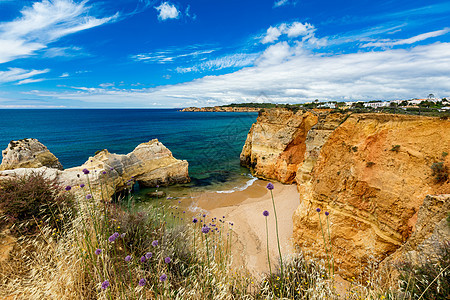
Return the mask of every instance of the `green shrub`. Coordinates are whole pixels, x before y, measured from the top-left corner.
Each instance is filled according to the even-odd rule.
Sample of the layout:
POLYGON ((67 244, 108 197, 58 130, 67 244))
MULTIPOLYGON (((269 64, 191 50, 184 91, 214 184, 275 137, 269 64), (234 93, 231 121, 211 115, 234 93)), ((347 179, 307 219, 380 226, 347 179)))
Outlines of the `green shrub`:
POLYGON ((400 148, 400 145, 393 145, 391 149, 389 150, 392 151, 398 152, 400 148))
POLYGON ((0 181, 0 204, 1 218, 7 227, 11 226, 11 231, 15 234, 32 234, 37 232, 39 226, 44 225, 48 225, 57 230, 61 230, 64 226, 71 218, 73 214, 73 197, 71 194, 64 192, 55 179, 49 179, 44 177, 42 173, 31 173, 31 174, 0 181))
POLYGON ((436 184, 437 183, 447 182, 449 175, 449 170, 447 166, 443 164, 445 163, 443 162, 436 162, 431 165, 432 172, 432 176, 434 176, 436 184))

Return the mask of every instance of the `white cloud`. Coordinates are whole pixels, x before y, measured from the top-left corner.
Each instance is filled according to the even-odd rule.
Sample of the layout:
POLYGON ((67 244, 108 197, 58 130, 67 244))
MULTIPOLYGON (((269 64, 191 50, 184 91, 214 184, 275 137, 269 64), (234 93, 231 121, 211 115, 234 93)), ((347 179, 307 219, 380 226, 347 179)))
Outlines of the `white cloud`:
MULTIPOLYGON (((293 103, 316 99, 325 100, 350 100, 405 99, 426 96, 431 92, 446 95, 450 94, 450 43, 436 43, 431 45, 419 46, 408 49, 394 49, 337 55, 317 54, 303 50, 298 52, 294 45, 290 50, 292 54, 282 62, 277 64, 259 64, 229 74, 217 76, 207 76, 190 82, 147 89, 133 90, 109 90, 85 87, 80 88, 73 92, 60 93, 34 92, 34 96, 52 97, 57 99, 82 101, 88 106, 105 105, 127 107, 150 107, 152 102, 163 103, 163 107, 206 106, 208 100, 223 104, 235 102, 248 102, 254 100, 263 93, 272 101, 283 103, 289 102, 293 103)), ((276 47, 285 48, 282 43, 276 47)))
POLYGON ((411 44, 431 38, 440 36, 446 34, 450 32, 450 28, 444 28, 444 29, 426 33, 420 34, 416 36, 410 38, 398 40, 392 40, 388 39, 375 42, 371 42, 366 44, 361 45, 361 47, 390 47, 398 45, 404 45, 411 44))
POLYGON ((315 36, 315 30, 316 30, 314 26, 308 23, 293 22, 291 23, 283 23, 275 27, 271 26, 267 29, 266 35, 262 38, 261 43, 263 44, 272 43, 276 41, 283 35, 290 39, 302 37, 302 42, 307 42, 305 41, 311 40, 311 45, 317 44, 317 40, 318 40, 315 36))
POLYGON ((21 16, 14 20, 9 22, 0 23, 0 63, 8 62, 17 58, 32 55, 37 51, 45 48, 52 42, 72 33, 99 26, 117 19, 118 14, 109 17, 99 18, 93 17, 88 14, 92 11, 92 7, 86 6, 87 0, 78 3, 68 0, 43 0, 40 2, 34 2, 32 6, 24 7, 21 11, 21 16))
POLYGON ((291 4, 294 5, 296 5, 297 1, 291 0, 276 0, 273 5, 274 9, 275 8, 291 4))
POLYGON ((159 13, 158 18, 161 20, 172 19, 176 19, 179 17, 179 13, 180 13, 176 7, 168 2, 163 2, 158 6, 154 8, 159 11, 159 13))
POLYGON ((35 79, 28 78, 30 79, 25 79, 20 81, 15 84, 18 85, 27 84, 29 83, 40 82, 46 79, 41 78, 35 79))
POLYGON ((196 72, 216 70, 220 70, 226 68, 236 68, 248 66, 252 65, 258 57, 260 55, 257 53, 253 53, 249 54, 243 53, 236 53, 234 54, 228 55, 206 61, 194 66, 190 67, 177 67, 175 72, 181 73, 196 72))
POLYGON ((293 50, 285 40, 284 42, 280 42, 276 44, 272 45, 265 50, 258 60, 258 65, 261 66, 266 66, 279 64, 283 62, 289 58, 293 53, 293 50))
POLYGON ((172 49, 168 49, 149 53, 143 53, 131 56, 133 60, 137 61, 162 64, 171 63, 177 62, 182 60, 186 61, 194 60, 198 60, 199 58, 212 53, 218 49, 202 49, 202 45, 192 45, 190 46, 172 49))
POLYGON ((62 78, 69 77, 69 73, 66 72, 62 74, 59 76, 62 78))
POLYGON ((27 70, 19 68, 9 68, 8 71, 0 71, 0 84, 2 83, 13 82, 19 82, 16 84, 21 84, 39 81, 41 81, 44 79, 32 79, 30 78, 38 75, 47 73, 51 70, 47 69, 41 70, 27 70))

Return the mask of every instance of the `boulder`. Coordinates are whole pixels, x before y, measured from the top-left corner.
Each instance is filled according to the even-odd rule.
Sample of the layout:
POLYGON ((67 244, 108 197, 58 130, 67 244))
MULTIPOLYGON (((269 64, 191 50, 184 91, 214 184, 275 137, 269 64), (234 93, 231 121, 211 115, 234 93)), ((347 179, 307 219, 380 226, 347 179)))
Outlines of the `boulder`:
POLYGON ((58 159, 41 143, 36 139, 29 138, 16 141, 11 141, 6 149, 2 151, 3 160, 0 166, 0 170, 7 170, 21 168, 36 168, 45 167, 63 170, 62 166, 58 159))

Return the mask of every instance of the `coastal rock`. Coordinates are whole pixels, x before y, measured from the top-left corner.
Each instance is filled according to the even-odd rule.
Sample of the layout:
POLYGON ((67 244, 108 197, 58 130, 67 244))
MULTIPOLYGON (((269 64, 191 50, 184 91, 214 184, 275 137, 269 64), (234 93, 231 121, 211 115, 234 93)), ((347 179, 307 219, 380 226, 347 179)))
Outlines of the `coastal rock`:
POLYGON ((220 106, 216 106, 214 107, 191 107, 185 108, 180 111, 185 112, 257 112, 261 110, 261 108, 253 107, 235 107, 229 106, 231 107, 220 106))
POLYGON ((375 114, 352 115, 342 124, 333 131, 321 149, 315 164, 307 175, 297 175, 297 182, 300 193, 300 205, 294 214, 294 241, 305 253, 326 259, 326 255, 318 214, 315 208, 322 208, 321 225, 327 227, 323 211, 328 211, 331 236, 332 252, 339 273, 349 277, 362 274, 369 263, 378 263, 397 250, 411 235, 416 224, 418 211, 426 195, 433 194, 449 193, 450 187, 449 182, 437 183, 432 175, 431 164, 442 160, 446 166, 450 163, 448 157, 442 154, 450 148, 450 121, 434 118, 414 116, 375 114))
POLYGON ((179 160, 174 158, 170 150, 156 139, 140 144, 130 153, 126 155, 122 155, 110 153, 106 150, 102 150, 93 157, 90 157, 82 166, 67 169, 63 171, 44 167, 38 168, 23 168, 4 171, 0 172, 0 179, 18 175, 23 175, 32 172, 40 172, 45 176, 51 178, 56 178, 61 185, 66 186, 71 186, 73 193, 84 196, 85 193, 90 193, 97 197, 108 199, 117 191, 131 188, 136 182, 143 186, 152 187, 159 185, 165 185, 189 182, 190 180, 188 173, 188 162, 184 160, 179 160), (89 170, 88 174, 83 173, 84 169, 89 170), (87 186, 83 189, 79 187, 82 184, 87 186))
POLYGON ((416 222, 413 233, 406 243, 401 246, 397 251, 381 263, 383 268, 388 268, 399 263, 409 262, 415 265, 422 264, 426 262, 436 261, 441 254, 441 250, 450 245, 450 220, 447 218, 450 211, 450 194, 445 194, 441 195, 427 195, 419 209, 416 222))
POLYGON ((11 141, 6 149, 2 151, 3 160, 0 166, 0 170, 5 170, 21 168, 34 168, 47 167, 62 170, 64 169, 58 159, 41 143, 36 139, 29 138, 16 141, 11 141))
POLYGON ((305 141, 309 130, 318 122, 318 116, 310 112, 306 112, 299 110, 296 112, 286 109, 268 109, 260 112, 256 123, 253 124, 249 132, 244 146, 240 156, 241 165, 249 168, 255 176, 268 179, 275 179, 283 183, 292 183, 294 181, 298 167, 302 163, 306 149, 305 141))

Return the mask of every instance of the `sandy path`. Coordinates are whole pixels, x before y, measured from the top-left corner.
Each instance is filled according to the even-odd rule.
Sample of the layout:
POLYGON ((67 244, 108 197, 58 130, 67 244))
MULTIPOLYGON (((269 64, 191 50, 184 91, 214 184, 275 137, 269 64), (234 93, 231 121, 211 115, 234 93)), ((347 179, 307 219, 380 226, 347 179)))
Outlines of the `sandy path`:
MULTIPOLYGON (((272 263, 272 271, 278 260, 278 252, 275 225, 275 220, 270 192, 266 188, 268 181, 258 180, 250 187, 243 191, 235 192, 228 194, 206 193, 199 197, 198 206, 210 212, 208 216, 220 218, 225 215, 225 220, 233 222, 234 234, 237 238, 232 250, 233 256, 233 261, 235 266, 245 266, 255 277, 260 277, 261 273, 268 272, 267 252, 266 243, 266 229, 265 218, 262 214, 264 210, 268 210, 270 214, 268 218, 269 236, 269 250, 272 263)), ((275 188, 273 191, 278 219, 279 233, 282 256, 293 252, 292 241, 291 241, 293 229, 292 216, 299 204, 299 195, 295 185, 285 185, 278 183, 274 183, 275 188)))

